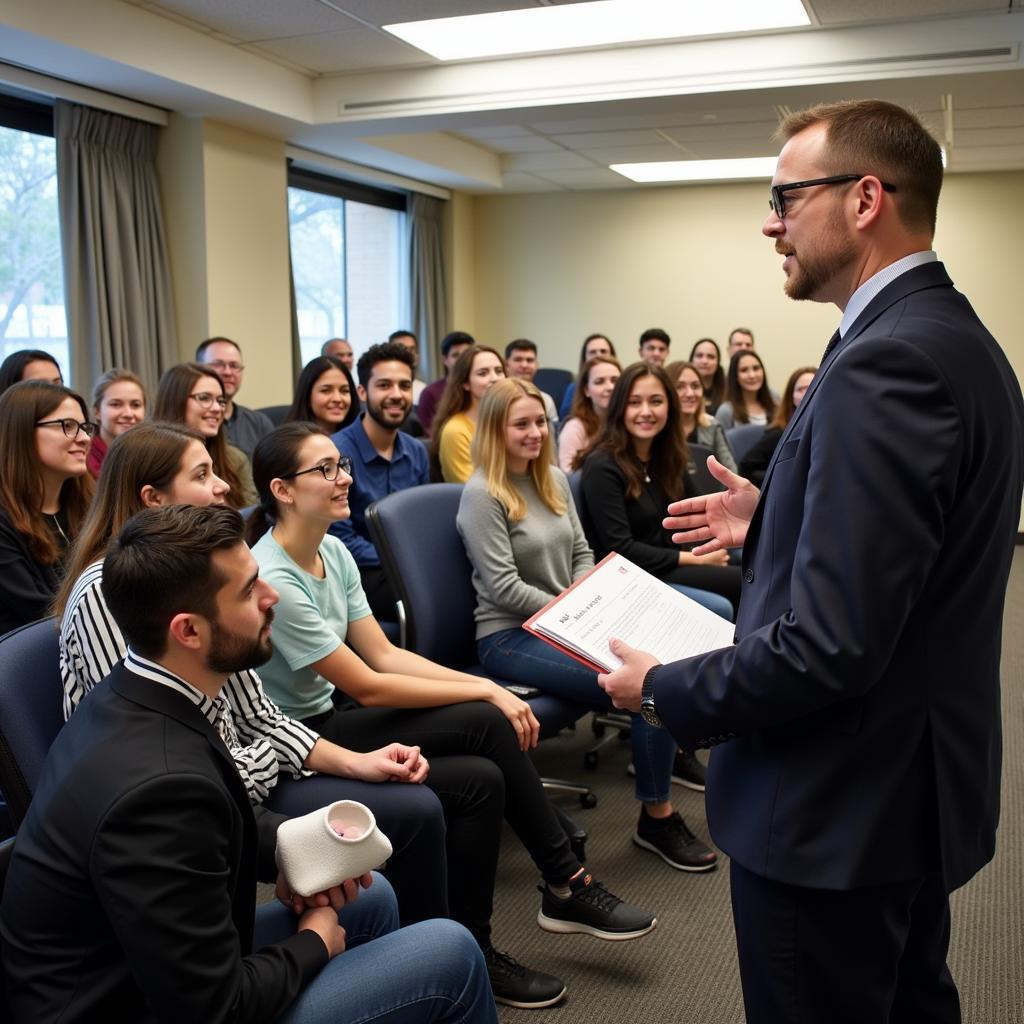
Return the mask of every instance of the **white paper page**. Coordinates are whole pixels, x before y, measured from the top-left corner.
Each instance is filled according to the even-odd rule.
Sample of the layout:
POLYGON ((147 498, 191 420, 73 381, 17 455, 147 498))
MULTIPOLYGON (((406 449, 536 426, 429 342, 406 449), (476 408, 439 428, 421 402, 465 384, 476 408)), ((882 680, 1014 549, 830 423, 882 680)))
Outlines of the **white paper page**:
POLYGON ((731 645, 733 641, 734 625, 616 554, 534 621, 534 628, 557 640, 610 672, 621 665, 621 660, 610 651, 608 641, 616 636, 635 648, 651 653, 663 664, 731 645))

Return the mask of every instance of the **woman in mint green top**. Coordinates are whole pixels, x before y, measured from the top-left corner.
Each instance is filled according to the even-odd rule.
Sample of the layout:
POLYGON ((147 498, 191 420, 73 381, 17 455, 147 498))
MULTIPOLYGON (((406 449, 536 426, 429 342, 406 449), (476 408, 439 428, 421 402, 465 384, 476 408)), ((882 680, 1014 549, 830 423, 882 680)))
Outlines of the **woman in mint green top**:
POLYGON ((614 939, 637 938, 653 929, 654 917, 607 892, 576 860, 526 751, 537 742, 539 726, 528 704, 488 680, 453 671, 391 644, 369 610, 351 554, 327 529, 334 522, 347 518, 352 465, 314 423, 284 424, 259 442, 252 459, 260 503, 247 522, 247 536, 264 577, 280 592, 272 627, 273 658, 260 672, 267 690, 282 707, 327 738, 358 750, 378 748, 380 736, 419 745, 431 764, 426 784, 435 790, 445 812, 450 914, 473 933, 485 954, 496 1000, 528 1008, 551 1005, 563 999, 565 987, 558 978, 526 968, 490 944, 490 918, 503 816, 517 834, 546 880, 538 924, 549 932, 581 932, 614 939), (337 692, 343 695, 341 708, 334 705, 337 692))

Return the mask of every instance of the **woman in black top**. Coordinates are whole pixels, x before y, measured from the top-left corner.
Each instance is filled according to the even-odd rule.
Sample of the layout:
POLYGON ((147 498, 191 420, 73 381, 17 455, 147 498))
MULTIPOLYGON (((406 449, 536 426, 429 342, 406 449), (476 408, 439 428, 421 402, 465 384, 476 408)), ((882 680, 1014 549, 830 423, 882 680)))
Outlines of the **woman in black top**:
POLYGON ((766 428, 761 438, 750 448, 741 461, 738 473, 760 488, 769 464, 783 432, 801 401, 816 372, 816 367, 801 367, 794 371, 789 378, 775 417, 766 428))
POLYGON ((86 457, 95 426, 89 421, 85 401, 69 388, 31 379, 11 386, 0 398, 0 448, 3 460, 0 469, 0 634, 45 616, 58 586, 64 552, 82 524, 92 493, 92 480, 87 471, 86 457))
POLYGON ((671 543, 671 533, 662 526, 668 504, 687 495, 687 449, 682 435, 678 397, 664 369, 637 362, 624 370, 612 395, 604 425, 582 467, 583 523, 597 560, 614 550, 644 569, 731 620, 740 597, 740 568, 728 565, 728 552, 722 551, 700 557, 671 543))

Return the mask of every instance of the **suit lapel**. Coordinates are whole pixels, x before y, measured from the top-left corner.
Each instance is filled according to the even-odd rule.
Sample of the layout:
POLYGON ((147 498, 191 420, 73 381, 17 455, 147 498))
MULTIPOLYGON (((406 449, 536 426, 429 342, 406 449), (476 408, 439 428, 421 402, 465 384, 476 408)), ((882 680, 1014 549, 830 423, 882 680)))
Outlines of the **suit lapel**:
POLYGON ((915 292, 934 287, 952 286, 952 282, 941 263, 933 262, 913 269, 901 275, 884 288, 865 308, 820 365, 804 397, 779 440, 762 483, 761 492, 762 500, 770 481, 774 467, 786 441, 790 437, 800 420, 805 414, 824 379, 843 351, 883 313, 893 305, 915 292))

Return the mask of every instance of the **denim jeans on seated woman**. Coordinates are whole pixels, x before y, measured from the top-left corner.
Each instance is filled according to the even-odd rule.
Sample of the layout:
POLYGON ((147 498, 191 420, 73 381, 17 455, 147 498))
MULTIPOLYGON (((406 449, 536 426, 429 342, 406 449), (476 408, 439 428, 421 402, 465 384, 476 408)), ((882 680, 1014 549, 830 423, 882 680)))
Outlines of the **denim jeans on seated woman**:
POLYGON ((697 602, 697 603, 731 622, 734 621, 734 612, 731 602, 722 595, 676 583, 668 583, 672 588, 697 602))
MULTIPOLYGON (((549 694, 567 699, 597 710, 615 710, 611 700, 598 684, 596 673, 562 652, 520 628, 497 631, 477 641, 478 656, 487 672, 502 680, 533 686, 549 694)), ((657 803, 669 800, 676 742, 666 730, 648 725, 639 715, 633 713, 631 727, 633 762, 636 770, 635 793, 637 799, 645 803, 657 803)))
MULTIPOLYGON (((345 929, 345 951, 326 964, 279 1019, 280 1024, 340 1024, 372 1020, 377 1024, 497 1024, 497 1017, 485 964, 479 946, 466 929, 451 920, 433 919, 399 929, 397 905, 392 887, 375 872, 372 885, 338 913, 339 922, 345 929)), ((298 919, 292 910, 276 902, 257 906, 253 947, 257 950, 294 934, 298 919)))

